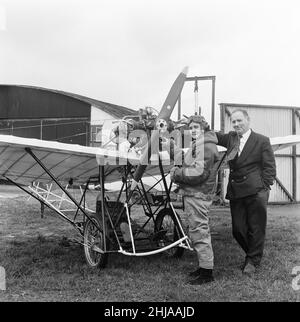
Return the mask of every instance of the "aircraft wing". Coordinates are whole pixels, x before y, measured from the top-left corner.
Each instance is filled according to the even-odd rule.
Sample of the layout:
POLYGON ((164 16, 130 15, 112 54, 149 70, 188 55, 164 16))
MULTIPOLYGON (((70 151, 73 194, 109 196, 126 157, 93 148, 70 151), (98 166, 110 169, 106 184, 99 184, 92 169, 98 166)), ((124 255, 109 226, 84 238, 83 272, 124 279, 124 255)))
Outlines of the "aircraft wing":
MULTIPOLYGON (((300 135, 288 135, 290 136, 276 137, 270 138, 270 142, 273 149, 273 151, 275 151, 289 147, 294 146, 292 145, 300 144, 300 135)), ((224 147, 218 145, 217 147, 219 152, 221 153, 226 151, 228 150, 224 147)))
POLYGON ((219 153, 226 152, 227 150, 225 147, 217 145, 217 148, 219 153))
MULTIPOLYGON (((34 181, 48 183, 52 181, 46 172, 28 152, 28 148, 46 167, 58 181, 68 183, 72 178, 75 184, 79 184, 86 183, 89 177, 98 175, 99 162, 105 165, 105 183, 118 181, 121 177, 118 170, 120 165, 126 164, 128 160, 134 164, 138 164, 140 157, 132 151, 127 153, 95 147, 90 147, 78 145, 61 143, 59 142, 19 137, 8 135, 0 135, 0 175, 8 178, 20 184, 30 185, 34 181)), ((300 143, 300 135, 289 135, 291 136, 275 137, 270 139, 274 151, 292 146, 300 143)), ((150 165, 143 177, 153 177, 159 174, 159 167, 150 165)), ((218 151, 221 153, 225 152, 226 148, 218 146, 218 151)), ((167 172, 171 166, 165 166, 164 168, 167 172)))
POLYGON ((278 137, 270 138, 270 140, 273 150, 275 151, 289 147, 294 146, 292 145, 300 144, 300 135, 288 135, 290 136, 278 137))
POLYGON ((7 177, 20 184, 30 185, 33 181, 48 183, 53 181, 32 155, 27 151, 31 151, 36 157, 54 176, 59 182, 69 182, 72 178, 75 184, 79 184, 86 183, 89 177, 98 175, 99 163, 105 164, 106 183, 121 179, 117 168, 119 168, 118 164, 127 164, 127 159, 136 164, 139 160, 138 156, 135 152, 121 153, 113 150, 103 149, 96 147, 88 147, 79 145, 67 144, 58 142, 12 136, 10 135, 0 135, 0 176, 7 177))

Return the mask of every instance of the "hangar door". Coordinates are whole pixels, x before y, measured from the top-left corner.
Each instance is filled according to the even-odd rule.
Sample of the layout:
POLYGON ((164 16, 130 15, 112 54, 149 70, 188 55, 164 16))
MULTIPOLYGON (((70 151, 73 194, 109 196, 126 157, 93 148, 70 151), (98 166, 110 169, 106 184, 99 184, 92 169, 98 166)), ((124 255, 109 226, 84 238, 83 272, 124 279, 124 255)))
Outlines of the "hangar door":
POLYGON ((0 119, 0 134, 5 134, 23 137, 62 142, 67 143, 85 145, 89 145, 89 132, 90 122, 88 118, 81 117, 83 118, 62 118, 56 119, 52 118, 38 119, 0 119))

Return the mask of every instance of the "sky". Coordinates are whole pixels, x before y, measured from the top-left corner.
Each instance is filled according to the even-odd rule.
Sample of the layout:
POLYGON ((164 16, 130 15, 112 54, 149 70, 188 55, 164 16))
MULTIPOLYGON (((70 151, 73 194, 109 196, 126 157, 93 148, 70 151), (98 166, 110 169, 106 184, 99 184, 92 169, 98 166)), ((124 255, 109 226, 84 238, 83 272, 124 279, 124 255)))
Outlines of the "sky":
MULTIPOLYGON (((13 84, 37 86, 71 92, 107 102, 135 109, 150 106, 160 109, 176 77, 185 66, 189 67, 189 76, 216 76, 216 129, 219 121, 219 103, 234 103, 300 106, 300 39, 300 1, 294 0, 109 0, 0 0, 0 84, 13 84)), ((205 117, 210 121, 211 109, 211 81, 200 81, 199 86, 198 102, 205 117)), ((195 108, 195 97, 192 82, 187 82, 182 91, 182 113, 188 115, 193 113, 195 108)), ((173 119, 177 119, 177 113, 174 109, 173 119)))

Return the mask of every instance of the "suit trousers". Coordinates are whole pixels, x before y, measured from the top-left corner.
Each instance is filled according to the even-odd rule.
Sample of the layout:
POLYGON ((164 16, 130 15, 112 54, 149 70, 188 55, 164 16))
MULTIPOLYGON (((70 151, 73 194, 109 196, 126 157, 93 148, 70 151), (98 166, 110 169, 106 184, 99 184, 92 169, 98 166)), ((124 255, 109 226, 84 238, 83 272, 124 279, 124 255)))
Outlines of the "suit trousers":
POLYGON ((238 199, 230 200, 230 204, 232 220, 232 232, 234 237, 246 254, 246 261, 249 261, 256 266, 260 264, 263 253, 266 229, 267 215, 267 204, 269 196, 269 190, 263 189, 253 195, 238 199))
POLYGON ((188 196, 184 196, 185 211, 187 215, 188 222, 189 228, 189 236, 191 240, 193 247, 197 254, 198 259, 199 267, 206 269, 213 269, 214 263, 214 258, 211 240, 211 237, 209 225, 209 219, 208 215, 210 206, 211 206, 212 202, 211 200, 203 200, 200 198, 188 196))

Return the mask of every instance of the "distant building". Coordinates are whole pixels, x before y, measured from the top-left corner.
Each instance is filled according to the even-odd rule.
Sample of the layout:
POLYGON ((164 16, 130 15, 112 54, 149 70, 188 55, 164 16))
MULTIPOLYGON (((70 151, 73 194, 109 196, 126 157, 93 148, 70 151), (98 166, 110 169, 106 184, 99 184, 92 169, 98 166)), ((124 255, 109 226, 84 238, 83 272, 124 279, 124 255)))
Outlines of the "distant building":
POLYGON ((135 115, 139 112, 126 107, 104 102, 75 94, 51 89, 30 86, 14 85, 0 85, 0 134, 8 134, 17 136, 47 140, 52 140, 67 143, 86 145, 99 145, 99 133, 102 129, 103 124, 105 120, 119 119, 128 115, 135 115))

